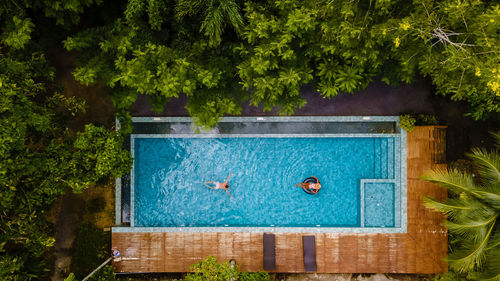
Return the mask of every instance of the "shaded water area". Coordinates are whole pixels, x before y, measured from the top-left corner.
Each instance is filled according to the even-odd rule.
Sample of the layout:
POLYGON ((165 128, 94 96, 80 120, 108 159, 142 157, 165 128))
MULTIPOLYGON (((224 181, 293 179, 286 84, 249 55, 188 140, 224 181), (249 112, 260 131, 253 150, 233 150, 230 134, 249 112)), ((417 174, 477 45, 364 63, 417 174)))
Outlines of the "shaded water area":
MULTIPOLYGON (((382 133, 394 133, 400 131, 394 122, 339 122, 320 122, 316 121, 304 122, 269 122, 264 120, 257 122, 220 122, 208 133, 219 134, 317 134, 322 134, 326 132, 330 134, 359 134, 382 133)), ((156 123, 152 122, 133 123, 133 132, 136 134, 196 134, 196 130, 194 130, 190 122, 161 122, 156 123)))

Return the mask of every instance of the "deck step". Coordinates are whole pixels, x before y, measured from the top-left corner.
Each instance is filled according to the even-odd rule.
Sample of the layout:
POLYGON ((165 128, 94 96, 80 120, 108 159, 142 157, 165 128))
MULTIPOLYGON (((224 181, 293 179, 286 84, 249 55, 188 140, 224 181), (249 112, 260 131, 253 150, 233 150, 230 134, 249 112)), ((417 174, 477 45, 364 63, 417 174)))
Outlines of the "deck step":
POLYGON ((388 139, 386 138, 382 138, 380 141, 380 178, 387 178, 388 174, 388 139))
POLYGON ((380 176, 381 168, 380 170, 381 163, 381 159, 380 142, 380 138, 375 138, 374 141, 374 155, 375 153, 374 160, 374 178, 380 178, 381 174, 380 176))
POLYGON ((375 153, 374 162, 374 178, 393 179, 395 175, 394 167, 395 161, 395 142, 394 138, 376 138, 374 141, 374 155, 375 153))
POLYGON ((393 179, 395 176, 394 170, 395 168, 395 139, 393 138, 389 138, 388 141, 388 163, 387 161, 388 169, 388 177, 389 179, 393 179))

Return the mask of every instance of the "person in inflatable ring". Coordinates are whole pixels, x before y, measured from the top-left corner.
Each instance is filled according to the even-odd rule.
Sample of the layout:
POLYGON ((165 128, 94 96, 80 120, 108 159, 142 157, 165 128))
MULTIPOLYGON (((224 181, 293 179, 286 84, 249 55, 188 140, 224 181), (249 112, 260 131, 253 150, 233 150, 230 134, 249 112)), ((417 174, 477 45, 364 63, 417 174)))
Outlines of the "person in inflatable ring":
POLYGON ((314 193, 316 193, 320 190, 321 186, 320 182, 319 181, 315 176, 311 176, 311 178, 314 178, 316 182, 317 183, 304 182, 296 184, 296 186, 301 187, 307 189, 308 189, 314 193))

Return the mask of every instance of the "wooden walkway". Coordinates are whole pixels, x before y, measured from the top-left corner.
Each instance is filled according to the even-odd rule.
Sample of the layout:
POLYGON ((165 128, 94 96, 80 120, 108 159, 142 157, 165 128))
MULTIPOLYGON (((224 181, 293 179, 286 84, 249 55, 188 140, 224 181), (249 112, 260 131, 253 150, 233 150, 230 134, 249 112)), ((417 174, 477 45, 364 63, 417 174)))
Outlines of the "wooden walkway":
MULTIPOLYGON (((337 233, 312 234, 316 237, 317 273, 437 273, 447 271, 447 265, 444 261, 447 251, 447 232, 442 223, 443 216, 426 208, 422 204, 422 196, 429 196, 443 200, 446 196, 446 191, 433 184, 419 180, 420 175, 425 171, 434 168, 442 168, 445 164, 436 164, 436 159, 442 159, 441 155, 444 151, 444 138, 441 127, 427 126, 417 128, 407 136, 407 168, 408 184, 407 233, 391 234, 359 234, 337 233)), ((235 259, 242 270, 255 271, 263 271, 263 254, 262 233, 112 233, 112 245, 120 250, 125 260, 114 263, 117 272, 189 272, 189 266, 210 255, 217 257, 219 261, 235 259)), ((276 272, 284 272, 297 273, 304 272, 301 237, 306 233, 277 233, 276 238, 276 272)))

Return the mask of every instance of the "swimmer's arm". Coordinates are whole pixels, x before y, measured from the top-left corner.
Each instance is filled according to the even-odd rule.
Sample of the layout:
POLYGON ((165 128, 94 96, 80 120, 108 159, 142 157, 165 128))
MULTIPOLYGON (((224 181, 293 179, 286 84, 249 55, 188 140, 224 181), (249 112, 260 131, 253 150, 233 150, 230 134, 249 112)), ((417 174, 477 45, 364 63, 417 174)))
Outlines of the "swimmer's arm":
POLYGON ((230 197, 233 198, 232 196, 226 188, 225 190, 230 197))
POLYGON ((224 184, 228 184, 227 183, 229 179, 232 175, 232 173, 231 173, 226 180, 224 184))

